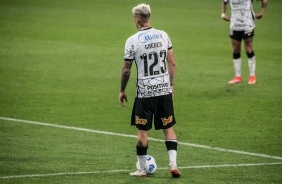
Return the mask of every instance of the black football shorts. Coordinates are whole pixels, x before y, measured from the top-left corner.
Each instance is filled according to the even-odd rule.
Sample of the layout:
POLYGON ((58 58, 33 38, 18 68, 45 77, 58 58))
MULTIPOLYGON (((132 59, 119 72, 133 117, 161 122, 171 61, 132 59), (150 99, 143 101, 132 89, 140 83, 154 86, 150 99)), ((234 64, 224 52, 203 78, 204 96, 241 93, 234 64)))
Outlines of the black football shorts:
POLYGON ((245 40, 254 36, 254 30, 246 31, 239 31, 231 30, 230 33, 230 38, 234 39, 238 41, 242 41, 243 38, 245 40))
POLYGON ((170 95, 165 95, 161 96, 146 98, 137 98, 136 96, 132 112, 131 125, 137 126, 136 127, 140 130, 150 130, 152 127, 152 122, 154 117, 154 126, 156 130, 162 129, 166 129, 171 127, 176 123, 174 115, 174 110, 173 105, 172 94, 168 94, 170 95))

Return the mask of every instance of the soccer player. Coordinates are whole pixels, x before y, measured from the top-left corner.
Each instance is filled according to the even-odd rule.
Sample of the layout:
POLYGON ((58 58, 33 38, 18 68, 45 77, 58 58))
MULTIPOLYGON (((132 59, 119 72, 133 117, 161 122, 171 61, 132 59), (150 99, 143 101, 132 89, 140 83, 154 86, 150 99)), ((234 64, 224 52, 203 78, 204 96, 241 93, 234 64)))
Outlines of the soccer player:
POLYGON ((230 35, 233 51, 233 62, 235 70, 235 77, 228 84, 242 83, 241 68, 241 41, 244 40, 244 44, 246 53, 248 58, 248 63, 250 74, 248 84, 256 84, 256 79, 255 72, 256 60, 252 44, 253 44, 254 28, 255 28, 254 19, 260 19, 263 17, 267 4, 267 0, 262 0, 262 6, 261 10, 259 14, 255 14, 252 7, 253 0, 223 0, 222 7, 221 6, 222 12, 222 16, 221 14, 222 19, 226 21, 230 21, 230 35), (227 5, 230 1, 231 12, 231 16, 226 16, 225 14, 227 9, 227 5))
POLYGON ((138 138, 136 148, 137 158, 140 165, 140 169, 129 174, 133 176, 146 176, 147 174, 145 168, 148 145, 148 134, 154 122, 154 126, 156 130, 162 129, 165 137, 165 144, 167 149, 170 162, 170 171, 173 177, 180 178, 180 173, 177 167, 177 138, 172 125, 176 123, 174 114, 173 103, 173 85, 176 68, 176 64, 170 39, 166 32, 152 28, 150 25, 151 10, 149 4, 140 4, 132 9, 133 18, 138 31, 138 32, 128 38, 125 44, 124 59, 124 65, 122 70, 120 91, 119 96, 119 101, 122 106, 125 106, 124 100, 127 101, 127 96, 125 91, 130 75, 132 64, 134 60, 137 68, 136 95, 132 112, 131 125, 135 126, 138 130, 138 138))

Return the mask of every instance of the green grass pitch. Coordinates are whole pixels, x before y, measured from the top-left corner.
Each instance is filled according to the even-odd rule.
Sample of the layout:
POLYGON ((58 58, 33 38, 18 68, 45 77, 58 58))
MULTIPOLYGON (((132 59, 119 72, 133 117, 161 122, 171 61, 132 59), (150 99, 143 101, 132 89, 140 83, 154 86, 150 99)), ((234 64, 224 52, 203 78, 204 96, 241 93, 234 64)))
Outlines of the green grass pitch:
MULTIPOLYGON (((229 23, 221 20, 221 1, 194 1, 178 0, 146 1, 152 8, 151 26, 164 30, 171 36, 177 65, 177 72, 174 85, 175 91, 174 105, 177 123, 175 127, 179 142, 178 155, 178 162, 182 175, 180 179, 172 179, 168 169, 168 158, 161 131, 151 130, 148 154, 152 155, 157 161, 159 168, 153 177, 140 178, 129 176, 129 172, 135 169, 136 157, 135 152, 136 128, 129 126, 131 110, 135 94, 136 69, 134 67, 127 89, 129 101, 124 108, 119 105, 118 98, 125 40, 137 31, 132 18, 131 9, 143 1, 133 0, 79 0, 0 0, 0 183, 35 183, 93 183, 98 184, 123 183, 184 183, 223 183, 262 183, 282 183, 282 71, 282 33, 282 0, 270 0, 264 17, 256 23, 254 42, 254 50, 257 60, 257 85, 247 85, 249 73, 246 54, 242 49, 243 69, 243 84, 230 85, 226 84, 234 75, 231 46, 229 38, 229 23)), ((261 4, 254 2, 254 8, 257 13, 260 9, 261 4)))

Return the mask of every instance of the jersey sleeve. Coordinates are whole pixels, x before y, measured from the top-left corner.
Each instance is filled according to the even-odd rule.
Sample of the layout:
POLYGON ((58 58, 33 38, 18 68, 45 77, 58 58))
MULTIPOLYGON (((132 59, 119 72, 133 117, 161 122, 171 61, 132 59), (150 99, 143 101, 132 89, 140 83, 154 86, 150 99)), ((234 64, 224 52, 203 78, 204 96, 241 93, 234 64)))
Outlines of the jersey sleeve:
POLYGON ((229 0, 224 0, 224 3, 229 3, 229 0))
POLYGON ((134 43, 132 38, 130 38, 132 37, 128 38, 125 44, 124 55, 124 60, 126 60, 130 61, 134 60, 135 56, 134 47, 134 43))
POLYGON ((167 43, 167 48, 168 50, 172 49, 172 43, 170 39, 170 38, 167 33, 163 31, 163 34, 165 38, 165 40, 167 43))
POLYGON ((168 50, 172 49, 172 43, 169 37, 169 35, 167 39, 168 43, 168 50))

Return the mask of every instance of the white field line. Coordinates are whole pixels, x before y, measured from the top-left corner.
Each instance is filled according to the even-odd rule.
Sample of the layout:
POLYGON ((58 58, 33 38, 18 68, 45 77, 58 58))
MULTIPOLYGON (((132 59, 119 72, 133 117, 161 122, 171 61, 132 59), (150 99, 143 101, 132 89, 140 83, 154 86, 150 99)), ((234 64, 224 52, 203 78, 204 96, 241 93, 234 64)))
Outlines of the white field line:
MULTIPOLYGON (((137 135, 123 134, 111 132, 94 130, 90 129, 75 127, 71 126, 67 126, 55 124, 46 123, 34 121, 25 120, 10 118, 4 117, 0 117, 0 120, 4 120, 8 121, 19 122, 23 123, 40 125, 44 126, 60 128, 64 129, 68 129, 82 131, 95 133, 102 134, 118 136, 124 137, 137 138, 137 135)), ((254 156, 258 157, 269 158, 278 160, 282 160, 282 157, 269 155, 263 154, 254 153, 237 150, 232 150, 223 148, 215 147, 208 146, 204 145, 195 144, 183 142, 178 142, 179 145, 183 145, 193 147, 201 148, 206 149, 219 151, 226 152, 241 154, 246 155, 254 156)), ((164 142, 164 140, 160 139, 150 138, 149 136, 149 140, 159 142, 164 142)))
MULTIPOLYGON (((38 174, 20 175, 2 176, 0 176, 0 179, 8 179, 23 178, 42 177, 58 176, 75 175, 84 175, 99 174, 112 173, 129 172, 133 170, 109 170, 107 171, 101 171, 83 172, 75 172, 57 173, 38 174)), ((195 166, 179 167, 179 169, 199 169, 212 168, 231 167, 244 167, 261 166, 278 165, 282 165, 282 162, 277 162, 279 163, 263 163, 245 164, 233 164, 215 165, 209 165, 195 166)), ((161 170, 170 169, 167 167, 163 168, 158 168, 158 170, 161 170)))

